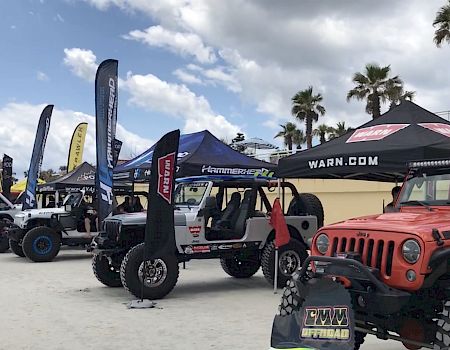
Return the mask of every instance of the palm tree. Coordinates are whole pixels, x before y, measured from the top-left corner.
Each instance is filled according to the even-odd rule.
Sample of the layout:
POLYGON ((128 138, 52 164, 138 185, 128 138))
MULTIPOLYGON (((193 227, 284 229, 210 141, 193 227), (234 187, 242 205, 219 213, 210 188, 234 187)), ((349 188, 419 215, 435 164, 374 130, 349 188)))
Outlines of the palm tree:
POLYGON ((332 131, 330 132, 329 139, 333 139, 334 138, 339 137, 347 133, 347 132, 352 130, 351 126, 347 128, 345 124, 345 121, 342 122, 338 122, 336 125, 336 127, 331 127, 332 131))
POLYGON ((388 97, 387 97, 390 102, 390 106, 389 109, 391 109, 396 106, 400 104, 403 100, 408 100, 412 101, 414 99, 416 92, 414 91, 405 91, 403 87, 404 86, 390 86, 391 84, 392 83, 388 82, 387 93, 388 97))
POLYGON ((288 149, 287 150, 292 151, 294 143, 296 145, 300 145, 305 142, 303 132, 297 128, 295 124, 291 122, 288 122, 284 125, 279 124, 282 129, 282 131, 278 132, 275 136, 274 138, 283 137, 285 147, 286 145, 288 149))
POLYGON ((310 86, 306 89, 298 92, 292 98, 292 108, 291 112, 293 116, 297 119, 306 123, 306 134, 307 148, 312 148, 312 128, 313 122, 317 121, 319 117, 324 115, 326 111, 324 107, 319 103, 324 99, 320 93, 315 95, 313 93, 313 88, 314 87, 310 86))
POLYGON ((333 128, 325 124, 322 124, 318 126, 313 131, 313 136, 318 136, 320 139, 320 143, 322 144, 326 142, 326 136, 332 132, 333 132, 333 128))
POLYGON ((441 7, 437 13, 434 21, 432 26, 438 26, 438 28, 435 32, 434 39, 435 44, 436 42, 437 47, 440 47, 442 42, 446 41, 450 44, 450 0, 449 0, 447 5, 441 7))
POLYGON ((296 147, 297 150, 302 148, 302 145, 306 143, 306 137, 303 131, 304 130, 298 129, 297 130, 293 138, 293 143, 296 147))
POLYGON ((389 89, 397 89, 401 86, 404 86, 402 80, 397 76, 390 78, 388 77, 390 72, 390 66, 381 67, 377 64, 367 64, 365 67, 365 74, 358 72, 354 74, 353 81, 356 85, 356 87, 349 91, 347 95, 347 102, 354 98, 361 100, 367 99, 366 108, 366 112, 372 115, 373 119, 375 119, 381 115, 380 105, 388 99, 388 93, 389 89))

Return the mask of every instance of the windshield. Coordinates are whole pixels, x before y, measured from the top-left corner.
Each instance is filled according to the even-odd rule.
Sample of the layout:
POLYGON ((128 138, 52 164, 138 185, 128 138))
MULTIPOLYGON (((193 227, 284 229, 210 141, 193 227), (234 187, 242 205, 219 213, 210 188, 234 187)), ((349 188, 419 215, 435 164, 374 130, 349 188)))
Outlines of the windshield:
POLYGON ((397 206, 408 205, 450 205, 450 174, 427 175, 425 172, 421 174, 418 174, 405 182, 401 193, 397 202, 397 206))
POLYGON ((69 194, 65 197, 63 205, 69 205, 73 207, 78 205, 80 201, 82 194, 81 192, 77 193, 71 193, 69 194))
POLYGON ((175 205, 190 205, 195 206, 199 205, 206 191, 208 186, 208 182, 196 182, 194 183, 182 183, 177 185, 175 189, 175 205))

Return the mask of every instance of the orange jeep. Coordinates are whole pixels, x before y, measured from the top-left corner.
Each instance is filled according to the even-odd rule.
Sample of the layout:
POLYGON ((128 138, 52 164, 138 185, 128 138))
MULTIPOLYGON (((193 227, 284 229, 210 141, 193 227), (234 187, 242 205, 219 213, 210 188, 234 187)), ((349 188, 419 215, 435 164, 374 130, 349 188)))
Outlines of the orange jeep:
POLYGON ((322 227, 316 234, 313 240, 311 255, 300 270, 287 285, 284 291, 279 310, 281 316, 292 314, 301 309, 307 294, 313 294, 314 286, 313 280, 331 279, 343 286, 350 295, 354 318, 354 330, 352 348, 359 349, 366 334, 373 334, 379 338, 399 340, 409 349, 429 348, 434 349, 450 349, 450 264, 450 160, 410 162, 410 169, 395 204, 395 212, 357 218, 322 227))

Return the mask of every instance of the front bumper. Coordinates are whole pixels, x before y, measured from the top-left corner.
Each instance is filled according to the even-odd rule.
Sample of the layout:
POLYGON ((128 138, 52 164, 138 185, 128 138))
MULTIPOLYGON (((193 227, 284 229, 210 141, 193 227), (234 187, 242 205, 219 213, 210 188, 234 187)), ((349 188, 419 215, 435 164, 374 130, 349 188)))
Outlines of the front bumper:
POLYGON ((357 309, 389 315, 394 314, 407 304, 411 297, 410 293, 398 289, 392 288, 377 278, 378 270, 366 266, 357 260, 346 258, 341 258, 322 256, 310 256, 305 261, 297 276, 293 277, 302 296, 302 289, 306 287, 306 281, 311 278, 324 278, 341 277, 350 282, 350 286, 347 287, 352 295, 357 309), (315 272, 308 271, 308 267, 312 262, 315 266, 315 272))

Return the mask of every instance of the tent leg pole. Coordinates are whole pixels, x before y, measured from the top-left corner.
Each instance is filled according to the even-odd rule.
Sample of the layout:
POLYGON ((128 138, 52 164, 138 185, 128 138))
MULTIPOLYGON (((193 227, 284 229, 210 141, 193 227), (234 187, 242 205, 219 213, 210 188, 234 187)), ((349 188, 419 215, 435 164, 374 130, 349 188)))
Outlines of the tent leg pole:
POLYGON ((186 269, 185 261, 183 261, 183 269, 186 269))

